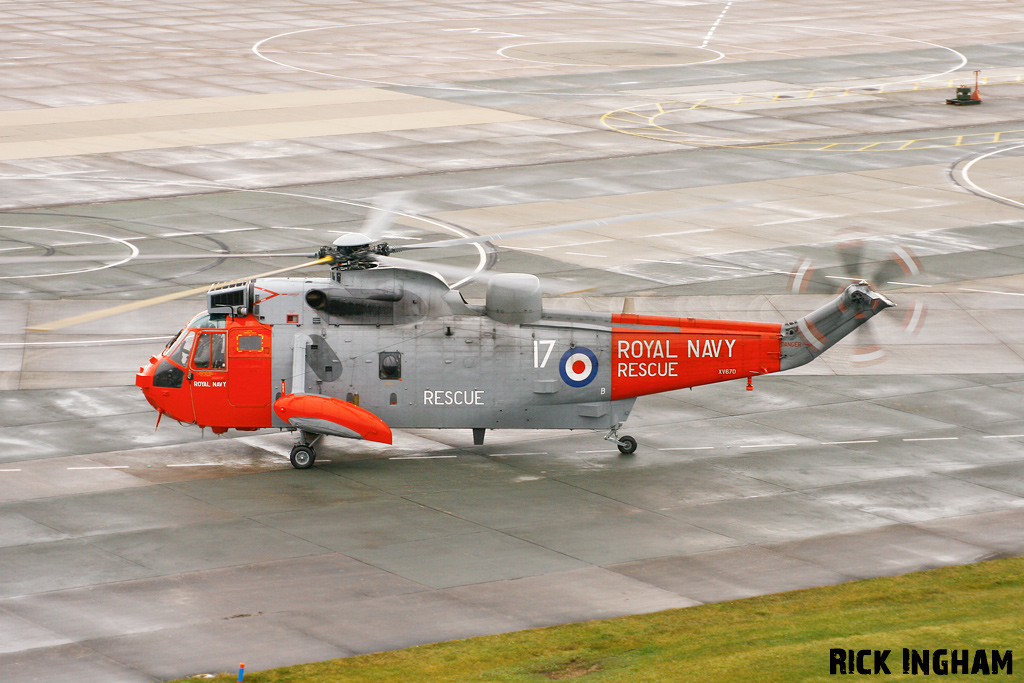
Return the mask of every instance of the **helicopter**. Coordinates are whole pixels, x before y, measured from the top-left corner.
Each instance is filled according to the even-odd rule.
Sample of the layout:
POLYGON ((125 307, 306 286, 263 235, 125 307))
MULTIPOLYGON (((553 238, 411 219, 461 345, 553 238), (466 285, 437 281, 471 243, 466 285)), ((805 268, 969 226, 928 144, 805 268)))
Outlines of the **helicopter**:
POLYGON ((346 233, 319 250, 312 261, 251 277, 146 300, 33 328, 47 330, 204 291, 208 305, 138 371, 134 381, 159 416, 210 429, 216 434, 276 427, 296 433, 289 461, 298 470, 314 466, 317 445, 324 435, 392 444, 392 428, 470 429, 474 445, 482 445, 488 429, 600 429, 624 456, 637 451, 636 438, 618 434, 641 396, 731 380, 752 378, 795 368, 810 362, 893 303, 862 279, 845 286, 832 300, 802 318, 784 324, 642 315, 549 310, 543 303, 544 287, 536 276, 523 273, 494 273, 487 278, 484 304, 472 304, 437 271, 438 265, 392 257, 394 252, 483 242, 510 235, 471 236, 416 245, 392 246, 381 240, 385 221, 369 219, 361 232, 346 233), (330 266, 329 277, 282 276, 287 272, 318 265, 330 266))

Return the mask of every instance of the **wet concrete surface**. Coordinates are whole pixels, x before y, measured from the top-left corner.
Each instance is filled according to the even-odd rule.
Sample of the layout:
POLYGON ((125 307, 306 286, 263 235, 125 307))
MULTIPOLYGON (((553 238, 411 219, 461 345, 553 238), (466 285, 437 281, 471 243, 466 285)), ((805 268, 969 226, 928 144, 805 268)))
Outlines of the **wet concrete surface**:
MULTIPOLYGON (((1024 553, 1024 341, 1024 223, 1021 11, 1009 3, 936 9, 926 2, 825 5, 795 2, 573 5, 393 3, 336 6, 133 3, 0 4, 4 88, 0 106, 0 406, 0 680, 15 683, 46 679, 104 683, 160 680, 246 665, 251 670, 476 635, 666 609, 1024 553), (201 296, 47 334, 25 331, 31 324, 287 265, 362 224, 370 202, 393 190, 410 193, 385 238, 398 245, 451 237, 451 228, 483 234, 593 220, 591 226, 493 242, 497 270, 533 272, 587 292, 549 301, 550 308, 620 312, 628 296, 636 312, 782 322, 814 309, 829 295, 819 287, 793 288, 792 271, 806 261, 821 275, 868 277, 900 305, 808 367, 756 381, 753 393, 730 383, 641 398, 625 429, 641 443, 635 456, 623 457, 597 434, 495 430, 479 448, 467 432, 399 431, 393 447, 328 439, 313 470, 294 471, 286 460, 291 437, 273 432, 223 439, 157 417, 133 386, 133 372, 205 304, 201 296), (981 68, 984 105, 954 109, 942 101, 981 68), (888 264, 895 248, 910 249, 921 271, 896 274, 888 264), (840 245, 854 238, 864 243, 853 265, 844 265, 840 245), (672 215, 606 224, 595 222, 658 211, 672 215), (865 363, 859 352, 877 343, 885 356, 865 363), (723 58, 696 63, 711 48, 723 58)), ((454 248, 428 258, 473 268, 476 252, 454 248)))

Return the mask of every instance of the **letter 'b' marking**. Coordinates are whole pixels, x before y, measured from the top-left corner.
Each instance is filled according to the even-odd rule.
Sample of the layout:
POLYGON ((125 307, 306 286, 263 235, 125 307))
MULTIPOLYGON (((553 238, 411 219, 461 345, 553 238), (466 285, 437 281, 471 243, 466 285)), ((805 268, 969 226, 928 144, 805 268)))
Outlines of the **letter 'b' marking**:
POLYGON ((579 388, 587 386, 596 376, 598 368, 598 360, 595 354, 585 347, 576 347, 568 349, 563 355, 559 363, 559 372, 562 379, 569 386, 579 388))

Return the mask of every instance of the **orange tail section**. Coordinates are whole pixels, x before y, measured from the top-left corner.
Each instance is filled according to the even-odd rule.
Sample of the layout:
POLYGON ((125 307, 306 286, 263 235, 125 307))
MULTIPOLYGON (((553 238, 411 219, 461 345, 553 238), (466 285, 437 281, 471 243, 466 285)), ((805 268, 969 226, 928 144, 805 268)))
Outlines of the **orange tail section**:
POLYGON ((619 314, 613 315, 611 399, 615 400, 780 371, 780 340, 781 325, 776 324, 619 314))

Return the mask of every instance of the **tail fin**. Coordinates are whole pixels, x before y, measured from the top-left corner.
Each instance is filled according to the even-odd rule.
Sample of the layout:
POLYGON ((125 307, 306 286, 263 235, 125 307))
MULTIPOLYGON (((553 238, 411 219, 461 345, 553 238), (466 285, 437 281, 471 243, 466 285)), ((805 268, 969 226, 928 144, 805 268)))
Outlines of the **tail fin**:
POLYGON ((801 366, 813 360, 882 310, 896 305, 883 295, 873 290, 864 280, 846 288, 837 298, 801 319, 782 325, 781 371, 801 366))

